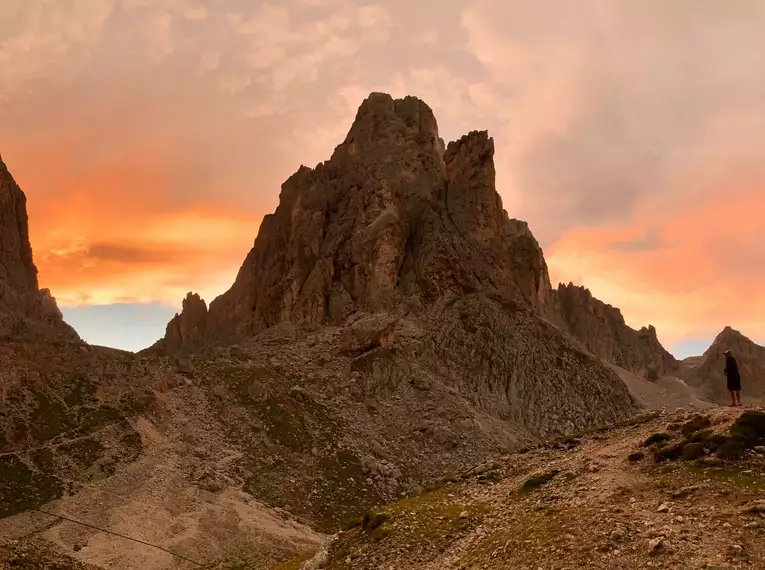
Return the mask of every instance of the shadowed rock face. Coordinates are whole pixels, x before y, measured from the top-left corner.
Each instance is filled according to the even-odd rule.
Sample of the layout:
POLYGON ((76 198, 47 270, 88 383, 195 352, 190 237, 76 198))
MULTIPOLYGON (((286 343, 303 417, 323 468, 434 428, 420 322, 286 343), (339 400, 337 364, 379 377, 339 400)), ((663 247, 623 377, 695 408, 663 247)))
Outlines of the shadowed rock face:
POLYGON ((0 157, 0 335, 39 337, 49 339, 79 341, 79 337, 74 330, 65 323, 53 297, 48 289, 38 289, 37 270, 34 265, 29 237, 26 197, 0 157))
POLYGON ((182 312, 174 317, 166 327, 166 334, 163 340, 164 349, 168 352, 173 352, 179 350, 196 348, 204 344, 208 311, 206 303, 195 293, 189 292, 182 303, 182 312))
POLYGON ((385 94, 373 94, 363 102, 344 142, 336 148, 330 160, 312 169, 303 166, 283 184, 277 212, 264 218, 256 241, 230 290, 213 301, 205 318, 196 303, 194 318, 179 315, 168 327, 166 338, 156 348, 167 351, 201 342, 219 343, 244 338, 285 320, 306 324, 340 323, 358 311, 404 314, 449 298, 480 291, 497 291, 536 306, 550 288, 542 253, 531 259, 520 258, 534 240, 524 223, 509 219, 494 185, 493 141, 486 132, 472 132, 444 148, 432 110, 423 102, 413 97, 396 100, 385 94), (192 320, 197 332, 184 333, 192 320))
POLYGON ((765 348, 755 343, 737 330, 727 326, 717 336, 710 347, 704 353, 699 364, 692 368, 688 374, 688 382, 701 388, 708 398, 719 403, 729 403, 729 394, 726 387, 726 379, 723 371, 725 367, 725 350, 730 350, 736 360, 741 377, 742 391, 742 398, 749 401, 765 399, 765 348))

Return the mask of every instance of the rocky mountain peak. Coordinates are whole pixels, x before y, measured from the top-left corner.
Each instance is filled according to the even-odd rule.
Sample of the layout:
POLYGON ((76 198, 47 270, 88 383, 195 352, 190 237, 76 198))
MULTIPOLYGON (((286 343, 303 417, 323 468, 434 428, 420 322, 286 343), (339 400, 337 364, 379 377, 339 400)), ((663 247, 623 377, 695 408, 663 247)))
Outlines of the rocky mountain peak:
POLYGON ((197 348, 204 342, 208 308, 204 300, 196 293, 188 292, 182 303, 182 310, 173 317, 166 327, 165 337, 159 342, 163 351, 167 353, 197 348))
POLYGON ((29 239, 28 218, 26 207, 26 197, 14 179, 4 162, 0 158, 0 334, 36 336, 69 340, 80 340, 75 331, 64 322, 53 297, 48 289, 38 290, 37 269, 33 261, 32 250, 29 239))
POLYGON ((714 355, 721 354, 726 350, 730 350, 734 353, 741 355, 745 355, 753 353, 762 348, 739 331, 727 325, 715 338, 711 345, 704 354, 707 355, 714 355))
MULTIPOLYGON (((211 302, 206 319, 194 319, 208 342, 225 342, 250 335, 283 321, 312 324, 340 323, 356 312, 386 312, 400 315, 432 306, 437 301, 479 291, 494 291, 534 307, 550 284, 541 251, 529 231, 510 221, 495 187, 494 144, 486 131, 474 131, 444 147, 433 112, 424 102, 412 96, 397 100, 386 94, 372 93, 361 105, 344 142, 336 148, 331 158, 313 169, 303 166, 283 183, 278 208, 263 220, 256 240, 230 290, 211 302)), ((181 312, 178 323, 186 318, 181 312)))
POLYGON ((722 403, 727 401, 728 396, 724 374, 724 350, 730 350, 737 362, 742 380, 742 396, 745 400, 753 398, 760 399, 765 397, 765 347, 759 345, 732 327, 726 326, 716 337, 711 345, 704 353, 698 365, 694 367, 689 376, 690 383, 701 387, 708 398, 722 403))
POLYGON ((335 152, 346 152, 352 156, 367 157, 375 160, 379 158, 380 151, 390 146, 400 146, 407 143, 413 143, 421 146, 426 150, 432 150, 437 157, 443 155, 444 149, 443 140, 439 138, 437 121, 430 107, 424 102, 416 97, 408 96, 402 99, 395 99, 386 93, 372 93, 361 103, 354 121, 343 143, 335 152))
POLYGON ((489 293, 526 308, 559 326, 595 355, 635 371, 667 372, 678 364, 662 347, 652 328, 636 331, 626 325, 620 311, 593 298, 589 290, 569 284, 553 291, 542 249, 525 222, 508 217, 495 186, 494 142, 487 131, 473 131, 444 146, 431 107, 415 97, 396 99, 384 93, 371 93, 361 104, 344 142, 336 147, 331 158, 312 169, 302 165, 282 186, 278 209, 264 218, 256 240, 230 290, 211 302, 207 312, 198 301, 184 303, 184 309, 168 326, 165 338, 152 348, 161 351, 190 350, 201 345, 234 342, 284 321, 313 326, 341 324, 356 313, 386 313, 399 316, 426 311, 470 293, 489 293))

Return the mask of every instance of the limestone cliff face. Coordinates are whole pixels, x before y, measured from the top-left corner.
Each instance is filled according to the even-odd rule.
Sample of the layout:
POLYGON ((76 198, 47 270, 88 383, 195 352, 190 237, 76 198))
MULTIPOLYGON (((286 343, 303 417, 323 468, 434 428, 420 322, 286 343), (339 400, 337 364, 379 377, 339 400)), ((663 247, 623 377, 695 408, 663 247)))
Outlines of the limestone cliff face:
POLYGON ((524 296, 535 301, 535 306, 544 314, 549 315, 554 303, 554 297, 547 266, 542 249, 530 230, 527 222, 515 219, 511 219, 506 222, 506 234, 509 241, 515 279, 521 288, 524 296))
MULTIPOLYGON (((278 209, 264 218, 255 242, 230 290, 213 300, 204 318, 194 319, 208 342, 225 342, 242 338, 286 320, 302 324, 337 324, 358 311, 402 314, 471 292, 491 291, 535 305, 546 296, 550 284, 541 254, 528 260, 518 257, 532 249, 533 237, 522 223, 509 219, 495 188, 494 143, 485 131, 472 132, 444 148, 431 108, 414 96, 396 100, 385 94, 373 93, 363 102, 344 142, 336 148, 330 160, 312 169, 303 166, 283 184, 278 209)), ((167 346, 175 345, 186 318, 182 312, 168 328, 167 346)))
POLYGON ((656 374, 660 375, 676 371, 679 365, 675 358, 663 348, 657 337, 655 328, 649 325, 638 330, 633 329, 626 324, 620 310, 593 297, 588 289, 570 284, 561 284, 550 298, 553 309, 552 313, 560 326, 566 330, 588 350, 597 356, 628 370, 645 373, 650 376, 656 374))
POLYGON ((688 382, 702 389, 704 395, 709 398, 720 403, 729 402, 729 394, 726 388, 726 381, 723 371, 725 367, 725 361, 724 350, 730 350, 737 362, 741 377, 742 389, 742 398, 748 400, 754 399, 761 400, 765 397, 765 347, 758 345, 738 331, 727 325, 717 336, 711 345, 702 356, 700 362, 691 368, 687 375, 688 382))
POLYGON ((26 197, 13 178, 5 164, 0 157, 0 335, 43 337, 48 339, 65 340, 80 340, 75 331, 65 323, 53 297, 48 289, 38 289, 37 269, 34 265, 29 237, 26 197))

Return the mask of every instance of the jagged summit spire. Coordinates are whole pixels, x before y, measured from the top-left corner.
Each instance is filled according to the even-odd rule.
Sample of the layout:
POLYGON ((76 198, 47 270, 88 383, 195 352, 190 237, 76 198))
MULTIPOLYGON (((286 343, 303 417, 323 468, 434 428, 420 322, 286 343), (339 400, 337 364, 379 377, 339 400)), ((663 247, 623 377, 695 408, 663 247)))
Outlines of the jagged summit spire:
POLYGON ((381 150, 388 146, 412 143, 432 148, 439 158, 443 155, 445 146, 438 132, 438 125, 432 109, 422 100, 413 96, 408 96, 401 99, 395 99, 387 93, 372 92, 359 106, 356 116, 342 146, 347 148, 351 155, 362 155, 370 153, 376 160, 381 150))
POLYGON ((372 93, 362 102, 345 139, 329 159, 314 169, 301 168, 283 184, 277 211, 265 217, 255 243, 230 290, 211 302, 205 319, 182 314, 168 328, 167 347, 185 344, 181 339, 199 336, 186 331, 190 322, 214 342, 244 337, 281 322, 339 323, 359 311, 403 313, 417 307, 426 309, 439 300, 474 292, 497 291, 533 306, 540 302, 539 289, 549 282, 542 259, 518 263, 518 256, 540 254, 525 245, 530 232, 520 232, 510 221, 495 188, 494 143, 486 131, 474 131, 445 146, 438 134, 437 120, 428 104, 413 96, 396 99, 385 93, 372 93))

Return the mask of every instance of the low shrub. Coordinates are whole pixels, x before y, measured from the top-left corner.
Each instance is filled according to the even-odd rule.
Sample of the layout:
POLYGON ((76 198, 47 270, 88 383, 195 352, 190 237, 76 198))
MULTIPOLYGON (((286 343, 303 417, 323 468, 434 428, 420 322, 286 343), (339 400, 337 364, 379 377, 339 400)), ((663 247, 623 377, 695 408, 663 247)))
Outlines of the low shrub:
POLYGON ((688 442, 693 443, 700 443, 705 442, 708 438, 712 436, 712 432, 708 429, 702 429, 691 434, 687 439, 688 442))
POLYGON ((698 442, 694 442, 685 444, 682 449, 682 458, 685 460, 692 460, 697 459, 706 455, 707 451, 703 443, 698 442))
POLYGON ((631 462, 637 462, 641 460, 645 457, 645 453, 641 451, 637 451, 628 455, 628 460, 631 462))
POLYGON ((671 436, 669 434, 661 432, 663 433, 655 433, 649 436, 642 444, 643 447, 648 447, 652 445, 662 443, 670 440, 671 436))
POLYGON ((362 527, 366 532, 370 533, 382 525, 391 518, 387 513, 377 513, 368 511, 364 515, 362 521, 362 527))
POLYGON ((727 461, 739 459, 743 457, 746 451, 746 446, 742 440, 735 438, 728 438, 726 442, 721 445, 716 451, 716 456, 719 458, 727 461))
POLYGON ((704 439, 704 444, 707 449, 712 452, 716 451, 730 439, 726 436, 721 434, 713 434, 704 439))
POLYGON ((668 446, 661 447, 654 452, 654 461, 658 463, 665 461, 678 459, 682 456, 684 444, 681 443, 668 446))
POLYGON ((702 430, 711 426, 711 421, 708 417, 700 415, 695 415, 692 419, 685 423, 681 428, 681 432, 685 438, 689 438, 696 432, 702 430))
POLYGON ((758 411, 746 411, 734 422, 730 429, 731 436, 743 442, 743 444, 750 448, 759 444, 765 442, 765 413, 758 411))

